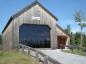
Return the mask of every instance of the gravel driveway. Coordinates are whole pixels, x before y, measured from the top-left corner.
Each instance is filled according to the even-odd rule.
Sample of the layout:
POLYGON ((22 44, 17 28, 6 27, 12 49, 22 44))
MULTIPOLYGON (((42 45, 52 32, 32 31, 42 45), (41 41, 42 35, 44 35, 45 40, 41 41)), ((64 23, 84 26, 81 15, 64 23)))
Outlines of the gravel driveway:
POLYGON ((61 50, 57 49, 55 50, 38 50, 40 51, 54 59, 63 64, 86 64, 86 56, 81 56, 69 53, 62 52, 61 50))

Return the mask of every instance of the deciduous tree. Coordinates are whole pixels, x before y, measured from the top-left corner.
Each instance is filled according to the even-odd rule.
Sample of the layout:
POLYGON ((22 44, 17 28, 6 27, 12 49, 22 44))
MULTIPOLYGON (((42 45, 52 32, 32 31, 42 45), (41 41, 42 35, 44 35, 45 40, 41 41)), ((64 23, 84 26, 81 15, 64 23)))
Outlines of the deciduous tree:
POLYGON ((80 27, 81 33, 80 39, 81 38, 80 42, 80 46, 81 48, 83 44, 81 43, 83 42, 82 31, 83 29, 86 25, 85 23, 82 23, 86 21, 86 18, 83 12, 80 10, 81 11, 76 11, 74 15, 75 22, 77 22, 80 27))

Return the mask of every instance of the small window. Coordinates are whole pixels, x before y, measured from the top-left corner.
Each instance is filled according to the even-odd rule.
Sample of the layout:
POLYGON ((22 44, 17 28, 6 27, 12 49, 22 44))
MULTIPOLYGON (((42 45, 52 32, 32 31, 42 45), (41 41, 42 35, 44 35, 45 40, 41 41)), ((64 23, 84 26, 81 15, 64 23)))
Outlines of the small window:
POLYGON ((38 17, 40 17, 40 10, 36 8, 34 8, 33 11, 33 13, 34 11, 33 16, 38 17))

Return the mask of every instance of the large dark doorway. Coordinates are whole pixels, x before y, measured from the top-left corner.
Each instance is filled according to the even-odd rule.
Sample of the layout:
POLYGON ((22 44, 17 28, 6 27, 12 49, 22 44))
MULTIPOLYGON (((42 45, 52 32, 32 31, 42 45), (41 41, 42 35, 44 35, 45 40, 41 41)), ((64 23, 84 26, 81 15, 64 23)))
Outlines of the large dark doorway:
POLYGON ((66 36, 57 36, 57 37, 58 49, 64 49, 66 44, 67 38, 66 36))
POLYGON ((24 24, 20 26, 19 29, 19 42, 25 45, 27 45, 34 48, 50 48, 50 28, 46 25, 30 24, 24 24))

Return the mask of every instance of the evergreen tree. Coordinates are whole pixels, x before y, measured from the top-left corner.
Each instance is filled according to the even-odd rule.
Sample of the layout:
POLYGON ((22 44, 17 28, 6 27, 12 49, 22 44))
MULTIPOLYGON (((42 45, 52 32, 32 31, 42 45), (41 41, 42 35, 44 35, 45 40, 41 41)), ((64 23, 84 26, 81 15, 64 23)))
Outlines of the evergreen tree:
POLYGON ((67 25, 67 29, 66 27, 65 32, 69 34, 70 36, 71 32, 71 28, 70 25, 67 25))

